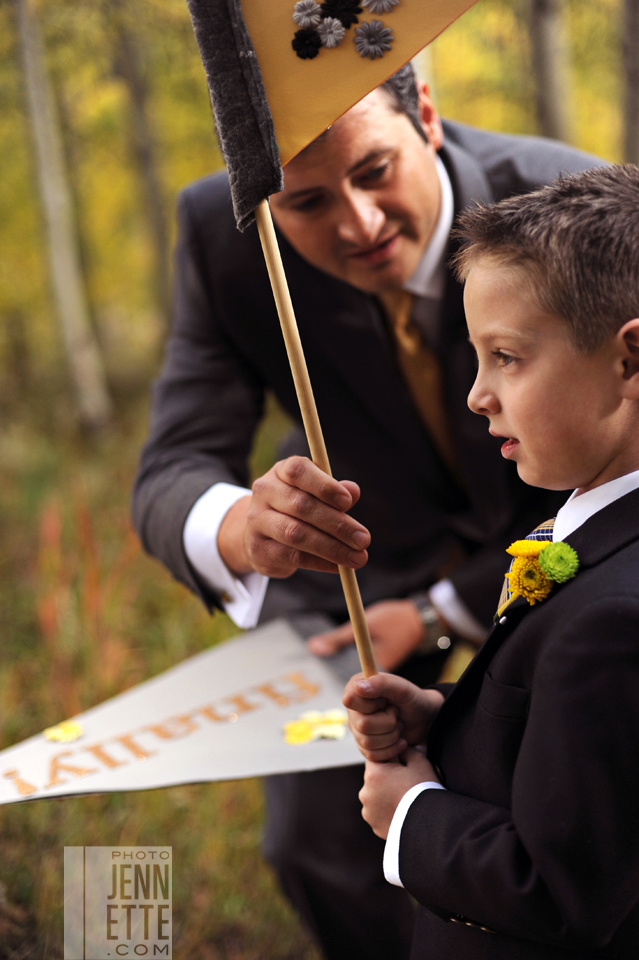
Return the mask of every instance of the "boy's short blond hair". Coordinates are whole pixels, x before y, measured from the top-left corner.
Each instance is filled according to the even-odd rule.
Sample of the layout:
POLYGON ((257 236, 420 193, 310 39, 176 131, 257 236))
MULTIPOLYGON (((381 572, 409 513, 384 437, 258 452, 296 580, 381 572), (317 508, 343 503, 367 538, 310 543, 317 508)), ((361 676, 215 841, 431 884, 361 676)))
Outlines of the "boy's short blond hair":
POLYGON ((627 322, 639 316, 639 168, 632 165, 613 165, 563 177, 529 194, 512 197, 491 205, 480 204, 462 213, 458 220, 455 235, 464 241, 452 262, 459 280, 464 281, 473 265, 479 260, 487 257, 503 264, 521 266, 529 273, 539 306, 565 320, 577 349, 587 353, 594 352, 627 322))

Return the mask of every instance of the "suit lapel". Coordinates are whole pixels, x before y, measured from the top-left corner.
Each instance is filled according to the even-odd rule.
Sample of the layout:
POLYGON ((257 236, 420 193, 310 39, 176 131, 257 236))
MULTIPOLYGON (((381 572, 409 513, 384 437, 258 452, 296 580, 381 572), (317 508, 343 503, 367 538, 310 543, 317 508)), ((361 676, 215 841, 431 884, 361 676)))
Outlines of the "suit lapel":
MULTIPOLYGON (((639 488, 616 500, 596 513, 564 540, 576 550, 580 563, 580 571, 594 567, 639 538, 639 488)), ((518 596, 505 613, 504 623, 497 623, 473 660, 453 688, 441 708, 428 736, 428 745, 436 758, 442 734, 451 711, 476 696, 488 666, 497 652, 517 628, 529 612, 534 609, 524 598, 518 596)), ((540 602, 545 605, 552 602, 559 592, 567 589, 572 581, 554 587, 547 599, 540 602)))

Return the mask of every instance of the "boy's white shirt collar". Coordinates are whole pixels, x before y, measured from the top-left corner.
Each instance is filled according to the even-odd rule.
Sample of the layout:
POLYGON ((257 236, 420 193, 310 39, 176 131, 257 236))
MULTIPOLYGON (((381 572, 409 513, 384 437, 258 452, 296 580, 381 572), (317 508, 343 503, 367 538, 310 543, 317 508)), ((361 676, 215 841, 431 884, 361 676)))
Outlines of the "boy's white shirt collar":
POLYGON ((584 493, 577 495, 577 491, 573 492, 562 508, 558 511, 553 530, 553 542, 562 541, 582 525, 593 515, 611 503, 639 487, 639 470, 610 481, 584 493))
POLYGON ((451 182, 441 159, 437 155, 435 161, 441 189, 441 207, 438 221, 428 246, 412 276, 404 284, 403 289, 417 296, 441 301, 444 295, 446 281, 445 256, 454 217, 454 202, 451 182))
MULTIPOLYGON (((565 505, 558 511, 553 530, 553 542, 562 541, 600 510, 634 490, 639 488, 639 470, 610 481, 580 495, 574 490, 565 505)), ((425 782, 416 785, 408 790, 398 804, 390 825, 383 858, 384 873, 387 881, 397 886, 403 887, 399 872, 399 854, 402 827, 409 809, 413 802, 424 790, 436 788, 446 789, 439 784, 432 782, 425 782)))

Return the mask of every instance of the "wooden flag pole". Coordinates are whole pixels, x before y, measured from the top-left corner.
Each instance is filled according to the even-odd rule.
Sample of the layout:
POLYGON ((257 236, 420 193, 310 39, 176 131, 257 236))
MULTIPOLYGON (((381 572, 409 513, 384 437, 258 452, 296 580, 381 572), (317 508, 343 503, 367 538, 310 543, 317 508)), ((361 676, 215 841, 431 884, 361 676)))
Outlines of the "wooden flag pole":
MULTIPOLYGON (((332 476, 330 465, 292 304, 268 201, 263 199, 255 211, 257 225, 277 308, 297 396, 313 462, 328 475, 332 476)), ((364 676, 368 677, 378 674, 371 641, 355 573, 352 569, 340 566, 339 572, 364 676)))

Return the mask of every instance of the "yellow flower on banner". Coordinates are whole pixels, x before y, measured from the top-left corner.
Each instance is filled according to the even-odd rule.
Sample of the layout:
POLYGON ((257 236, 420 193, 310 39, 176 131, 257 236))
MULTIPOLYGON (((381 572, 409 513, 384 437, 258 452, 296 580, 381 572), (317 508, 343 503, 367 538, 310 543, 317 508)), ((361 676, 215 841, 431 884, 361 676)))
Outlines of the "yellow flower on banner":
POLYGON ((538 556, 542 550, 549 546, 550 541, 540 541, 523 539, 516 541, 507 548, 506 552, 517 558, 534 558, 538 556))
POLYGON ((84 732, 82 725, 78 721, 72 720, 65 720, 58 724, 43 731, 45 738, 52 741, 63 742, 70 742, 80 738, 84 732))
POLYGON ((552 589, 553 583, 546 576, 541 568, 538 560, 533 557, 518 556, 514 561, 510 573, 506 574, 509 581, 509 586, 512 597, 523 596, 531 605, 546 598, 552 589))
POLYGON ((295 745, 311 742, 318 739, 343 739, 346 733, 347 714, 339 708, 323 712, 317 711, 307 711, 297 720, 287 722, 284 726, 284 738, 287 743, 295 745))

